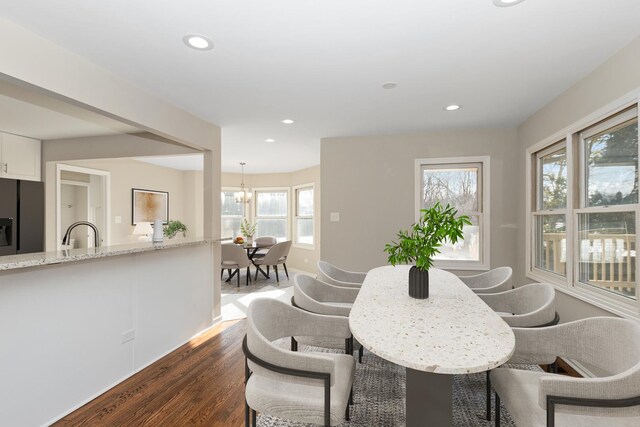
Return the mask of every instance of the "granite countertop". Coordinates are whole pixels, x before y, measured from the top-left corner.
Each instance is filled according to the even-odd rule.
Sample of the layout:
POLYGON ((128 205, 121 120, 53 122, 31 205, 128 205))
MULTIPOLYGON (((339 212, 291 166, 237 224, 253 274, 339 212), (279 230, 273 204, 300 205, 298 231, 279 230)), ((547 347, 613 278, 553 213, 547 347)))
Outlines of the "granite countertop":
POLYGON ((218 239, 208 238, 200 237, 202 238, 182 238, 166 239, 161 243, 144 242, 122 245, 108 246, 96 248, 86 248, 25 254, 2 256, 0 258, 0 271, 24 268, 50 265, 116 256, 132 254, 151 251, 208 244, 219 241, 218 239))
POLYGON ((409 266, 375 268, 368 273, 349 316, 350 327, 355 338, 374 354, 399 365, 422 371, 445 374, 460 374, 480 372, 494 368, 506 362, 512 355, 515 345, 515 337, 510 327, 489 307, 452 273, 437 269, 430 269, 429 279, 430 287, 428 299, 420 300, 409 297, 408 290, 409 266))

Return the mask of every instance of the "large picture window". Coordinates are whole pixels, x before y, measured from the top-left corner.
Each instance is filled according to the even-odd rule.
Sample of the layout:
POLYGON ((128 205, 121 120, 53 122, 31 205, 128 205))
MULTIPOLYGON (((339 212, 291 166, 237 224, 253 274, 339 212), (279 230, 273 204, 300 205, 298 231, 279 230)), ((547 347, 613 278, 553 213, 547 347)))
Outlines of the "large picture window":
POLYGON ((455 244, 445 243, 440 249, 440 253, 436 258, 439 267, 456 269, 484 269, 489 267, 489 247, 487 243, 488 223, 488 174, 489 160, 487 156, 479 158, 431 159, 420 159, 416 161, 417 183, 417 216, 420 209, 431 208, 439 201, 444 207, 448 204, 458 209, 458 215, 467 215, 470 219, 472 224, 463 228, 464 239, 455 244))
POLYGON ((604 119, 599 118, 592 123, 570 129, 560 141, 528 150, 532 160, 531 211, 529 232, 531 248, 528 273, 532 278, 551 282, 564 287, 575 295, 618 314, 638 317, 636 237, 638 222, 638 108, 633 106, 604 119))
POLYGON ((273 236, 281 241, 287 239, 288 235, 288 189, 276 189, 272 190, 256 190, 255 195, 255 218, 257 225, 256 237, 263 236, 273 236))

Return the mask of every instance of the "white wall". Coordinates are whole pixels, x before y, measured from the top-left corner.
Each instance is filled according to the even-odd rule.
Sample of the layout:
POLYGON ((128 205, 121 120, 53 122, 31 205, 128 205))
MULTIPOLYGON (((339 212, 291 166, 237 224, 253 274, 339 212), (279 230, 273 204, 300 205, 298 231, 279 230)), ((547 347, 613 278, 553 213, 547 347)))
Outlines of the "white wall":
POLYGON ((408 228, 415 220, 414 159, 490 155, 490 206, 491 210, 490 245, 490 259, 492 267, 515 264, 516 233, 515 226, 517 215, 514 204, 520 193, 515 178, 518 174, 516 161, 517 145, 515 129, 476 129, 435 132, 411 135, 396 135, 326 138, 321 140, 321 163, 322 199, 321 226, 322 242, 321 255, 323 259, 348 269, 364 271, 387 263, 387 256, 383 251, 385 244, 395 239, 398 230, 408 228), (340 222, 329 222, 330 212, 340 212, 340 222))
MULTIPOLYGON (((518 128, 517 182, 522 191, 517 200, 518 241, 524 242, 526 214, 525 207, 525 192, 526 178, 525 169, 527 148, 537 143, 611 103, 618 98, 640 87, 640 36, 614 55, 607 61, 583 79, 568 89, 521 124, 518 128)), ((568 321, 588 317, 611 314, 604 310, 569 295, 564 294, 558 297, 558 310, 563 321, 568 321)), ((515 274, 518 281, 532 281, 525 278, 525 245, 521 244, 517 246, 518 254, 515 274)))
POLYGON ((3 343, 0 347, 0 424, 8 426, 33 426, 47 424, 76 408, 175 348, 212 324, 213 297, 212 244, 157 251, 42 267, 0 272, 0 335, 3 343), (122 333, 135 328, 135 340, 122 344, 122 333))

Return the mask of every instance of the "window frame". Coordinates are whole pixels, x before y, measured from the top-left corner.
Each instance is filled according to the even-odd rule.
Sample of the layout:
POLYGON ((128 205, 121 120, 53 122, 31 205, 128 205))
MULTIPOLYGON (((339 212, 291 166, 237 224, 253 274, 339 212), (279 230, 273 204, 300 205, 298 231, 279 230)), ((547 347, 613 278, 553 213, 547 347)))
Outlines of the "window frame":
POLYGON ((472 214, 479 217, 478 221, 480 238, 480 252, 478 261, 460 260, 435 260, 433 265, 437 268, 452 270, 476 270, 485 271, 490 269, 490 156, 465 156, 463 157, 437 158, 429 158, 415 159, 414 163, 415 173, 415 200, 414 210, 416 222, 420 219, 420 209, 422 209, 422 170, 424 166, 438 166, 433 169, 442 168, 462 168, 480 165, 480 172, 478 178, 478 203, 480 208, 478 212, 462 212, 458 214, 472 214))
MULTIPOLYGON (((259 219, 286 219, 285 232, 286 234, 284 239, 278 239, 278 242, 290 240, 291 232, 291 194, 290 187, 255 187, 252 192, 252 201, 253 205, 252 212, 253 216, 251 221, 256 224, 259 219), (286 193, 287 207, 287 212, 286 216, 258 216, 258 193, 271 193, 282 192, 286 193)), ((258 238, 260 235, 256 235, 258 238)))
MULTIPOLYGON (((232 236, 230 237, 222 235, 222 223, 225 218, 238 218, 238 215, 225 215, 221 213, 220 217, 221 221, 220 230, 220 236, 222 240, 226 240, 233 239, 238 236, 232 236)), ((240 187, 221 187, 220 191, 221 193, 226 192, 230 192, 237 193, 240 191, 240 187)), ((241 221, 247 217, 247 205, 246 202, 243 206, 243 213, 240 219, 241 221)), ((222 206, 221 209, 222 212, 222 206)))
POLYGON ((308 183, 306 184, 296 185, 292 187, 293 199, 293 218, 292 231, 293 239, 292 245, 295 247, 312 250, 315 250, 315 244, 317 236, 315 216, 316 210, 316 200, 315 183, 308 183), (313 192, 313 211, 312 215, 298 215, 298 192, 304 190, 309 190, 310 188, 313 192), (298 229, 297 225, 298 219, 311 219, 313 222, 313 243, 310 244, 298 242, 298 229))
MULTIPOLYGON (((557 290, 609 312, 622 317, 640 320, 640 291, 636 275, 636 300, 587 284, 579 284, 578 270, 579 266, 579 215, 583 213, 604 212, 600 207, 583 207, 586 194, 585 184, 584 151, 581 136, 588 137, 616 126, 612 121, 619 115, 630 109, 637 108, 640 102, 640 88, 627 94, 526 149, 526 186, 525 193, 526 211, 525 274, 528 278, 538 281, 551 283, 557 290), (565 277, 536 268, 534 259, 535 229, 532 207, 536 206, 536 157, 538 153, 556 144, 562 139, 566 140, 567 156, 567 206, 566 210, 567 250, 567 261, 571 260, 572 266, 567 265, 565 277)), ((636 236, 640 235, 640 203, 636 204, 609 206, 610 211, 635 212, 636 236)), ((640 273, 640 257, 636 256, 635 265, 637 274, 640 273)), ((636 109, 637 118, 640 110, 636 109)))

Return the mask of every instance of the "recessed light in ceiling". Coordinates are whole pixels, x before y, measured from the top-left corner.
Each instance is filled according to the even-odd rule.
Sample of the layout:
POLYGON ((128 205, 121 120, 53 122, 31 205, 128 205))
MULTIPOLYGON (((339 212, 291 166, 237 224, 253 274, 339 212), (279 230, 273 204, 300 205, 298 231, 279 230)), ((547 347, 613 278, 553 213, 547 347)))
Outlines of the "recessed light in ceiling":
POLYGON ((212 41, 207 37, 202 35, 196 34, 188 34, 183 37, 183 42, 189 47, 198 50, 209 50, 213 49, 214 45, 212 41))
POLYGON ((493 0, 494 5, 498 7, 510 7, 518 4, 523 2, 525 0, 493 0))
POLYGON ((281 121, 281 123, 286 124, 293 124, 294 122, 294 120, 290 119, 285 119, 281 121))
POLYGON ((387 82, 382 85, 382 88, 387 89, 393 89, 397 87, 397 83, 393 82, 387 82))
POLYGON ((272 138, 268 138, 264 140, 266 141, 264 142, 271 143, 275 142, 275 139, 272 138))
POLYGON ((460 109, 462 107, 459 105, 453 104, 446 107, 445 108, 446 111, 455 111, 460 109))

